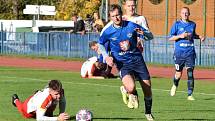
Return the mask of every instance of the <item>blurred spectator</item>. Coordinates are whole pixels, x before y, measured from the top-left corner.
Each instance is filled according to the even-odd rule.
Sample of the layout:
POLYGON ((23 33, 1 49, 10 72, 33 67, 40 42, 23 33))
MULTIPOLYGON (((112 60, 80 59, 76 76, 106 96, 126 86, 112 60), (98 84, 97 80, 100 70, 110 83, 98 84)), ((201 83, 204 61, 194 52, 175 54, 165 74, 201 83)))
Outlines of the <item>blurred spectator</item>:
POLYGON ((69 32, 75 33, 79 32, 83 35, 85 32, 85 25, 83 20, 81 19, 83 18, 77 17, 79 16, 75 13, 73 14, 72 15, 72 21, 74 21, 74 26, 72 30, 69 32))
POLYGON ((93 22, 91 17, 88 13, 86 16, 85 23, 85 30, 89 32, 93 31, 92 30, 92 24, 93 22))
POLYGON ((94 12, 93 15, 93 31, 96 32, 101 32, 101 30, 102 30, 104 26, 104 21, 103 23, 102 18, 101 20, 98 12, 94 12))

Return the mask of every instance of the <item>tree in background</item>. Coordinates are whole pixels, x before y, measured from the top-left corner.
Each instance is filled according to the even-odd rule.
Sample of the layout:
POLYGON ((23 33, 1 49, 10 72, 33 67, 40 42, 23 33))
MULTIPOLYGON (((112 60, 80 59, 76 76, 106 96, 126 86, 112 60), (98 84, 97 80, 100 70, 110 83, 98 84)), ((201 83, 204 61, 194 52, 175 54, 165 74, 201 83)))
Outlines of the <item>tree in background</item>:
POLYGON ((93 15, 92 14, 93 12, 99 9, 99 7, 101 4, 101 0, 0 0, 0 18, 3 19, 9 19, 7 20, 14 19, 19 20, 23 19, 24 20, 28 20, 33 18, 33 15, 27 15, 23 14, 23 10, 26 6, 27 5, 52 5, 56 7, 57 14, 54 16, 40 16, 40 19, 43 20, 51 19, 62 20, 69 20, 71 17, 71 13, 77 13, 83 18, 85 18, 87 14, 93 15))
POLYGON ((78 13, 78 15, 79 15, 84 19, 85 19, 87 14, 92 15, 94 11, 98 10, 101 4, 101 0, 62 0, 58 8, 57 7, 57 12, 56 19, 61 20, 70 20, 71 16, 71 13, 78 13))
MULTIPOLYGON (((19 20, 23 19, 24 20, 28 19, 28 20, 33 18, 33 16, 31 15, 27 15, 23 14, 23 9, 24 9, 26 5, 52 5, 56 7, 57 7, 61 0, 0 0, 0 18, 3 19, 9 20, 14 19, 19 20)), ((40 20, 41 19, 52 19, 55 17, 51 16, 41 16, 40 20)))

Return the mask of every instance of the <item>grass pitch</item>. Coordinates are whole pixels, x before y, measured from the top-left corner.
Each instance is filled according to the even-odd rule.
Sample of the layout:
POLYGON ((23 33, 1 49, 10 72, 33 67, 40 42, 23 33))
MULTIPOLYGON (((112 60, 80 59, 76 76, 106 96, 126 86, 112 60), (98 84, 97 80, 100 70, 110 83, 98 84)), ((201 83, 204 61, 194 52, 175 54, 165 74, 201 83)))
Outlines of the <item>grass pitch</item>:
MULTIPOLYGON (((119 90, 121 83, 120 79, 106 79, 102 80, 88 79, 81 79, 79 73, 76 73, 67 71, 45 70, 33 69, 19 68, 1 67, 0 70, 0 121, 29 121, 35 119, 25 119, 20 115, 18 111, 11 103, 11 94, 17 93, 19 97, 22 101, 32 94, 35 90, 44 88, 50 79, 58 79, 62 81, 65 91, 67 102, 67 106, 66 110, 71 116, 75 116, 79 109, 85 108, 92 111, 94 116, 94 121, 142 121, 146 120, 144 116, 144 106, 143 95, 140 88, 139 84, 137 82, 138 94, 139 92, 140 107, 137 109, 129 109, 122 101, 121 94, 119 90)), ((215 82, 204 81, 204 80, 199 81, 195 81, 195 90, 194 95, 196 99, 195 101, 187 101, 187 97, 186 90, 187 90, 186 81, 182 80, 181 79, 180 86, 177 93, 175 97, 169 97, 169 90, 172 84, 171 76, 169 79, 163 78, 152 78, 153 100, 153 113, 156 121, 215 121, 215 114, 214 116, 215 108, 215 82)), ((57 114, 59 110, 55 110, 55 114, 57 114)))

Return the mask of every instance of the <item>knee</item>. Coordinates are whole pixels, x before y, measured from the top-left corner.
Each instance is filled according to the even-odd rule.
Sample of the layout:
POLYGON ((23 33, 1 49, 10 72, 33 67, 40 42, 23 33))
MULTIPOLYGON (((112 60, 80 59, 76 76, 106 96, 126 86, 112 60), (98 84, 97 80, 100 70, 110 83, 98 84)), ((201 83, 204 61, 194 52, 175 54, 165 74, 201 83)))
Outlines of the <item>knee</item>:
POLYGON ((188 80, 194 80, 193 73, 193 68, 188 68, 187 71, 188 80))
POLYGON ((135 87, 134 86, 130 86, 130 84, 128 87, 128 85, 125 87, 127 92, 130 94, 131 94, 135 91, 135 87))
POLYGON ((182 75, 181 72, 177 72, 176 71, 175 76, 176 79, 180 79, 182 75))

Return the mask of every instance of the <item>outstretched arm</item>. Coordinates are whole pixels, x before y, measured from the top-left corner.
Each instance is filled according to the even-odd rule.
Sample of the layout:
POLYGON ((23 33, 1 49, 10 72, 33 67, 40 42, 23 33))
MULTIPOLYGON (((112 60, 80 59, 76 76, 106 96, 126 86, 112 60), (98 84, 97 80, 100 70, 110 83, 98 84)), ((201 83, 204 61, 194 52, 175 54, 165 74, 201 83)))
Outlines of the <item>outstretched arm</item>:
POLYGON ((105 59, 106 63, 110 66, 112 67, 114 65, 113 60, 113 58, 108 55, 105 49, 104 45, 100 44, 99 45, 99 50, 102 54, 105 59))
POLYGON ((43 109, 41 108, 37 110, 36 113, 36 120, 39 121, 63 121, 69 119, 69 115, 66 113, 62 113, 57 117, 51 117, 45 116, 46 109, 43 109))

